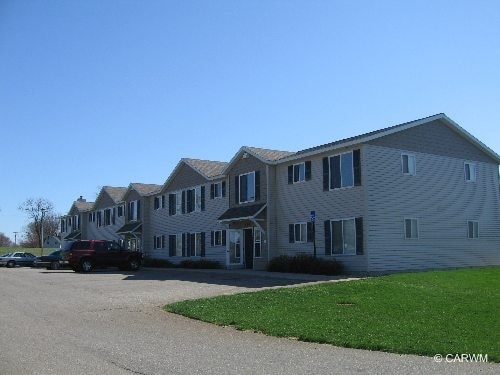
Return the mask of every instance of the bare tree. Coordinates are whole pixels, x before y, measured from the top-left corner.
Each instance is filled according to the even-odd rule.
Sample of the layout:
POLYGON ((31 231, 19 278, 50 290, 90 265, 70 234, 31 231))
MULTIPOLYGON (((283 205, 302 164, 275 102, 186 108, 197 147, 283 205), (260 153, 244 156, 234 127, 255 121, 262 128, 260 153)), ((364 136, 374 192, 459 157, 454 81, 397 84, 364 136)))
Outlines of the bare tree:
POLYGON ((26 228, 26 242, 41 248, 43 240, 42 237, 42 222, 43 226, 44 237, 55 235, 57 232, 58 221, 57 216, 53 211, 53 204, 45 198, 29 198, 24 203, 19 206, 20 210, 26 213, 30 221, 26 228), (55 230, 54 227, 54 220, 55 222, 55 230))
POLYGON ((12 242, 9 237, 7 237, 4 233, 0 232, 0 247, 10 247, 12 244, 12 242))

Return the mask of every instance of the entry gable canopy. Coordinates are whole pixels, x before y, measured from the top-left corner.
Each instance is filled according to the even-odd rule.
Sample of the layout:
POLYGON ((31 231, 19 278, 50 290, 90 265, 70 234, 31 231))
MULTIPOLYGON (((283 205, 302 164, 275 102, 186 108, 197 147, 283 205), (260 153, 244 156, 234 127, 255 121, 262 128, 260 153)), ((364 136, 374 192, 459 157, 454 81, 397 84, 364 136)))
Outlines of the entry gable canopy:
POLYGON ((267 203, 257 204, 251 205, 241 206, 230 208, 221 215, 218 219, 219 222, 227 222, 245 220, 255 220, 258 215, 265 209, 267 203))
POLYGON ((126 234, 135 233, 141 233, 142 231, 142 223, 140 222, 130 222, 124 225, 115 232, 118 234, 122 234, 122 235, 126 234))

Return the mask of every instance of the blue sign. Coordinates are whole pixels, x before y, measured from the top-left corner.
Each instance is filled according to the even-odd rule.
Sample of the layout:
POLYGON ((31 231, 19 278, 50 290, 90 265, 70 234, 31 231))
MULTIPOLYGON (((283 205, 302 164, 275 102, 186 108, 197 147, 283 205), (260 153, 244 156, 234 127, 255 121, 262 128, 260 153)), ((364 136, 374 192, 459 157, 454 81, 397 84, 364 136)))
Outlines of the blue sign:
POLYGON ((311 222, 315 222, 316 220, 316 212, 314 211, 310 211, 310 220, 311 222))

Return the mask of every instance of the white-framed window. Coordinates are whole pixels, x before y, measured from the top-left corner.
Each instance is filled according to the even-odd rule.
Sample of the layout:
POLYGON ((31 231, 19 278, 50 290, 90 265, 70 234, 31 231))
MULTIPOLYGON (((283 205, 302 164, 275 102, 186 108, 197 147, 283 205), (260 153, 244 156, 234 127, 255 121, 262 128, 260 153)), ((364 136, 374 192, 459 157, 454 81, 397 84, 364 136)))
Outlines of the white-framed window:
POLYGON ((222 181, 215 183, 213 183, 211 189, 213 189, 212 199, 221 198, 223 197, 222 181))
POLYGON ((356 255, 356 225, 355 218, 347 218, 349 219, 335 220, 331 220, 332 246, 332 254, 356 255))
POLYGON ((155 197, 154 198, 153 210, 157 210, 161 208, 165 208, 165 196, 163 195, 155 197))
POLYGON ((293 167, 293 183, 296 183, 303 182, 306 180, 305 171, 305 162, 301 162, 303 163, 294 164, 293 167))
POLYGON ((254 228, 254 257, 256 258, 260 258, 261 256, 261 247, 262 237, 261 230, 257 228, 254 228))
POLYGON ((295 223, 294 226, 294 232, 293 230, 294 236, 294 241, 292 242, 299 243, 307 242, 307 223, 303 222, 304 223, 295 223))
POLYGON ((111 209, 109 208, 104 210, 104 226, 112 225, 111 224, 111 209))
POLYGON ((117 215, 118 217, 122 217, 123 215, 124 210, 124 206, 123 205, 119 205, 117 209, 117 215))
POLYGON ((223 246, 223 230, 212 231, 212 234, 213 242, 212 246, 223 246))
POLYGON ((404 153, 400 155, 402 156, 401 157, 402 173, 405 175, 409 175, 411 176, 416 175, 416 160, 415 155, 411 154, 404 153))
POLYGON ((467 238, 470 239, 477 239, 478 237, 478 225, 479 225, 478 221, 473 221, 469 220, 467 223, 467 238))
POLYGON ((163 235, 153 236, 154 249, 161 249, 165 248, 165 236, 163 235))
POLYGON ((135 221, 139 219, 140 211, 140 201, 138 200, 134 200, 136 201, 130 201, 129 204, 129 212, 128 219, 131 221, 135 221))
POLYGON ((419 237, 418 223, 418 219, 414 218, 405 218, 404 221, 404 227, 405 239, 418 239, 419 237))
POLYGON ((182 256, 183 241, 182 240, 182 234, 178 234, 176 235, 175 248, 175 256, 182 256))
POLYGON ((101 227, 103 225, 102 218, 102 211, 100 210, 96 212, 96 225, 97 227, 101 227))
POLYGON ((354 174, 353 153, 352 151, 340 154, 329 157, 329 175, 330 179, 329 184, 330 190, 353 187, 354 185, 354 174))
POLYGON ((239 203, 255 202, 255 171, 245 174, 239 175, 239 203))
POLYGON ((474 182, 476 181, 477 173, 477 167, 475 163, 467 162, 465 163, 464 164, 464 175, 465 181, 470 182, 474 182))

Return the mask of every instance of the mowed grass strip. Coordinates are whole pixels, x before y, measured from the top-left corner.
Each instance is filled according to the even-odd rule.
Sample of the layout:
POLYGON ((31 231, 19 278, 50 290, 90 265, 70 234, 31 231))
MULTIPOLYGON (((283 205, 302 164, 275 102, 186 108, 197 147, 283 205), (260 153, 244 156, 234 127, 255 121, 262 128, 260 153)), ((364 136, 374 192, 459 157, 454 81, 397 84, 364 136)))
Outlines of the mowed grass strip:
POLYGON ((500 362, 500 267, 397 274, 349 282, 327 283, 304 287, 275 289, 204 299, 179 302, 165 306, 166 311, 225 326, 233 326, 241 330, 251 330, 274 336, 295 338, 304 341, 333 344, 339 346, 400 353, 432 356, 436 354, 487 354, 489 361, 500 362))

